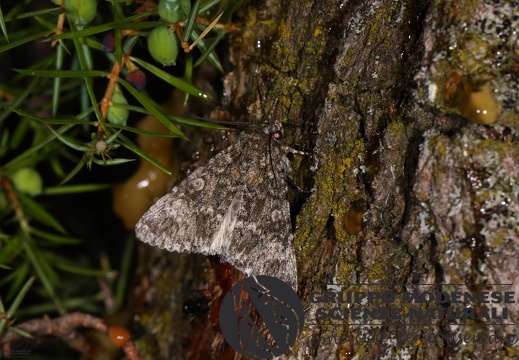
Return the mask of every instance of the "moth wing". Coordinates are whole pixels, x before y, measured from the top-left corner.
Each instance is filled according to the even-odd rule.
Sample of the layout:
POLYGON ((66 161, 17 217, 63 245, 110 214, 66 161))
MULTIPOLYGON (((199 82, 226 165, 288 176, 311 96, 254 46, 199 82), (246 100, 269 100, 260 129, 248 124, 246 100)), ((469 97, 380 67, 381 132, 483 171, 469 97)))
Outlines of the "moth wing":
POLYGON ((277 277, 289 284, 295 289, 297 285, 297 272, 288 199, 286 179, 289 163, 285 153, 278 144, 272 143, 264 133, 248 134, 244 133, 236 143, 215 156, 204 166, 198 169, 154 204, 142 217, 136 225, 136 234, 139 239, 151 245, 171 251, 182 252, 193 252, 209 255, 217 255, 249 275, 268 275, 277 277))
POLYGON ((276 143, 262 151, 254 153, 254 159, 249 160, 258 162, 249 173, 241 189, 242 193, 235 197, 241 200, 236 213, 236 223, 228 242, 229 248, 221 253, 224 259, 249 275, 267 275, 276 277, 286 282, 295 289, 297 288, 297 271, 289 204, 288 199, 288 189, 286 178, 289 174, 289 163, 285 153, 276 143))
POLYGON ((223 218, 233 200, 233 196, 240 185, 240 177, 228 175, 239 171, 239 161, 244 145, 244 140, 242 136, 237 142, 211 158, 207 164, 199 168, 155 203, 141 218, 135 227, 136 235, 140 240, 149 244, 169 251, 184 252, 196 252, 208 255, 215 255, 217 251, 211 248, 211 241, 215 233, 219 228, 223 218))
MULTIPOLYGON (((295 289, 297 288, 297 274, 296 259, 293 244, 293 237, 289 205, 288 201, 279 202, 274 196, 268 196, 263 199, 256 200, 250 208, 244 207, 239 211, 237 224, 230 242, 230 251, 225 252, 225 260, 233 264, 244 272, 250 275, 267 275, 276 277, 284 281, 295 289), (256 222, 262 224, 261 228, 254 225, 256 222), (252 223, 246 220, 251 218, 256 220, 252 223)), ((244 193, 244 204, 249 203, 249 199, 257 198, 258 194, 255 189, 247 188, 244 193)))

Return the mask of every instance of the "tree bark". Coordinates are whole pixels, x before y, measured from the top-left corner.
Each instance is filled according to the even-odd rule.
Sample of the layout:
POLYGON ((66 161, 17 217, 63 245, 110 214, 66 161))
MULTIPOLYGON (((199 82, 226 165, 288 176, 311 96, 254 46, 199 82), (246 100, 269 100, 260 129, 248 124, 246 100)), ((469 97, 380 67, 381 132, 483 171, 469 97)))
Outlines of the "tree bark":
MULTIPOLYGON (((515 101, 517 97, 517 35, 503 25, 509 18, 509 29, 514 29, 519 11, 514 2, 500 5, 495 2, 439 0, 367 1, 267 1, 245 2, 237 17, 242 31, 230 38, 230 59, 235 68, 224 78, 225 96, 214 118, 262 120, 277 99, 275 118, 299 125, 289 138, 292 146, 313 151, 314 156, 293 159, 294 181, 311 192, 310 196, 294 192, 291 201, 295 226, 299 294, 309 314, 324 305, 309 303, 309 292, 327 288, 315 284, 343 284, 342 291, 390 291, 400 295, 405 291, 513 291, 516 303, 498 305, 508 307, 509 318, 502 322, 517 324, 519 313, 517 298, 519 291, 519 214, 518 125, 515 101), (486 87, 498 90, 497 95, 485 93, 486 87)), ((442 319, 429 326, 406 326, 403 319, 380 320, 380 326, 363 326, 354 321, 341 321, 342 326, 306 326, 289 358, 328 359, 422 358, 511 358, 519 356, 518 345, 478 342, 451 344, 441 334, 519 335, 516 325, 487 327, 484 321, 468 321, 475 326, 455 326, 442 319), (394 334, 384 341, 354 341, 368 331, 371 335, 394 334), (403 329, 416 341, 407 342, 396 334, 403 329), (328 341, 334 336, 346 339, 338 344, 328 341)), ((163 340, 159 356, 170 358, 193 345, 172 345, 174 335, 163 340)), ((201 357, 187 355, 176 358, 225 358, 224 348, 211 345, 201 357)), ((176 270, 169 270, 171 283, 185 274, 176 262, 176 270)), ((164 303, 150 312, 152 318, 168 305, 164 303)), ((188 267, 193 258, 177 257, 188 267)), ((439 307, 435 304, 423 304, 423 309, 439 307)), ((206 342, 214 341, 214 335, 206 335, 206 342)), ((398 302, 390 306, 407 306, 398 302)))

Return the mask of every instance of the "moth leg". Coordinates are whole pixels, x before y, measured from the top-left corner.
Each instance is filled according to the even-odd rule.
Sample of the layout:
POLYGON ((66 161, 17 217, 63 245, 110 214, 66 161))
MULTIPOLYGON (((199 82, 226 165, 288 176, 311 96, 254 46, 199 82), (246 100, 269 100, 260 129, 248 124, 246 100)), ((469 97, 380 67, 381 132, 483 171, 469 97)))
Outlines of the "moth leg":
POLYGON ((269 292, 269 291, 265 286, 261 284, 255 275, 253 274, 252 276, 256 284, 264 291, 269 292))
MULTIPOLYGON (((281 146, 286 153, 290 152, 294 154, 303 155, 311 155, 315 154, 312 152, 308 152, 294 149, 288 146, 281 146)), ((290 185, 301 193, 309 194, 312 192, 303 189, 296 184, 292 178, 288 175, 287 177, 287 181, 290 185)), ((286 174, 290 174, 290 165, 287 159, 287 163, 283 164, 285 169, 286 169, 286 174)))
POLYGON ((287 177, 287 182, 293 187, 297 190, 302 193, 309 194, 311 194, 311 191, 305 190, 298 186, 295 182, 291 177, 287 177))
POLYGON ((314 155, 314 153, 312 152, 303 151, 292 148, 288 146, 282 145, 283 150, 287 153, 289 152, 294 154, 303 155, 314 155))

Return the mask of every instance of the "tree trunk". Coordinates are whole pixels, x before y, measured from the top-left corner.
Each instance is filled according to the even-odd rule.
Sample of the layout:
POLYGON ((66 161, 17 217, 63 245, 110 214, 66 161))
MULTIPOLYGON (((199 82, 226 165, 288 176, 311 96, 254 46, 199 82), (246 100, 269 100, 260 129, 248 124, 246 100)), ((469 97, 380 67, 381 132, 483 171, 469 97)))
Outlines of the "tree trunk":
MULTIPOLYGON (((449 320, 439 317, 421 321, 430 325, 419 326, 408 318, 379 320, 376 327, 359 320, 323 321, 318 325, 307 325, 290 355, 296 358, 338 359, 415 358, 511 358, 519 356, 517 337, 507 343, 484 341, 486 335, 519 336, 517 326, 487 325, 491 323, 518 324, 519 263, 519 168, 518 123, 516 113, 518 63, 517 22, 519 7, 514 3, 442 0, 362 1, 268 1, 245 1, 237 19, 242 31, 230 37, 230 59, 235 67, 225 78, 225 98, 214 119, 265 118, 277 98, 275 118, 299 125, 289 138, 290 146, 313 151, 313 157, 294 157, 293 166, 294 182, 312 192, 308 195, 294 191, 292 202, 300 295, 307 314, 314 314, 319 307, 332 308, 334 304, 311 304, 308 294, 330 288, 321 284, 335 284, 347 292, 393 292, 398 299, 388 306, 409 310, 419 305, 402 302, 403 292, 512 292, 515 303, 475 304, 476 315, 488 308, 508 309, 508 320, 449 320), (447 339, 453 333, 481 337, 475 341, 455 344, 447 339), (372 340, 356 341, 369 332, 372 340), (385 341, 375 340, 384 333, 385 341)), ((178 309, 171 311, 171 301, 181 307, 185 302, 165 297, 187 291, 186 280, 186 270, 198 266, 199 257, 179 256, 173 261, 163 259, 164 265, 152 279, 168 279, 168 286, 157 285, 146 325, 161 323, 161 331, 145 348, 157 358, 226 358, 225 345, 214 346, 215 336, 206 325, 186 325, 178 309)), ((419 304, 423 310, 448 306, 434 302, 419 304)), ((190 274, 189 288, 202 280, 190 274)))

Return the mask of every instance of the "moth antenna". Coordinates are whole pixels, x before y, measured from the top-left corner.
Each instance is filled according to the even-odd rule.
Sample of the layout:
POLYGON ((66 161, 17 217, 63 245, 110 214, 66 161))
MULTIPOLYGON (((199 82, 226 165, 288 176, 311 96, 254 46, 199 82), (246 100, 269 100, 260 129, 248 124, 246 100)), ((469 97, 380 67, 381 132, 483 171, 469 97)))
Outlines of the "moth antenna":
POLYGON ((303 126, 299 124, 288 122, 286 122, 282 125, 286 126, 290 126, 295 127, 302 128, 303 126))
MULTIPOLYGON (((256 125, 259 123, 253 122, 240 122, 236 121, 216 120, 212 120, 200 117, 196 117, 198 121, 202 121, 206 123, 213 124, 217 124, 235 126, 247 126, 256 125)), ((217 130, 235 130, 235 128, 231 128, 221 127, 223 128, 217 130)))

